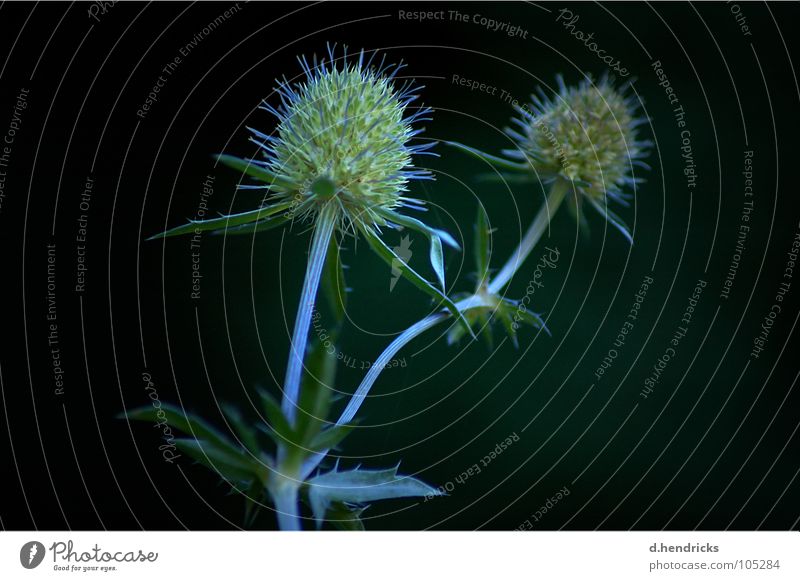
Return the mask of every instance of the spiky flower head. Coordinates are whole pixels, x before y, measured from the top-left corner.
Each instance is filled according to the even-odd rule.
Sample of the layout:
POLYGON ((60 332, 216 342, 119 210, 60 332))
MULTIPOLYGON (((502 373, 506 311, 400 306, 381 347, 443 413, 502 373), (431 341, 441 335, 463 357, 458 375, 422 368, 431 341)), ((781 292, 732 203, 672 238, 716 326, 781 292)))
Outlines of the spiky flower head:
POLYGON ((610 201, 627 205, 629 194, 623 190, 644 180, 633 176, 633 167, 638 166, 649 169, 641 160, 648 155, 650 142, 638 138, 637 127, 647 119, 637 116, 638 100, 617 87, 605 76, 595 83, 590 77, 576 86, 567 87, 558 76, 558 92, 550 98, 540 87, 530 104, 517 106, 518 117, 512 119, 513 126, 505 131, 517 144, 516 148, 503 150, 504 157, 497 157, 458 143, 450 144, 493 165, 501 170, 524 174, 529 181, 551 182, 562 187, 568 186, 580 195, 568 199, 569 207, 585 227, 585 221, 581 206, 585 201, 595 208, 631 241, 631 236, 625 224, 608 207, 610 201))
POLYGON ((422 203, 406 197, 409 180, 430 178, 430 172, 414 168, 412 156, 427 151, 434 142, 411 145, 410 141, 423 130, 413 128, 414 122, 428 118, 431 109, 419 108, 407 115, 409 107, 418 97, 418 88, 410 80, 397 87, 393 81, 404 65, 386 65, 385 56, 377 64, 374 52, 369 59, 362 50, 355 58, 348 58, 346 51, 338 59, 330 46, 327 60, 309 62, 304 58, 299 59, 305 78, 297 83, 281 82, 277 89, 281 104, 275 107, 265 102, 261 107, 277 116, 279 123, 274 135, 267 135, 251 127, 252 139, 261 149, 261 159, 250 160, 276 177, 267 184, 274 193, 272 203, 291 202, 293 216, 313 218, 322 205, 332 200, 338 207, 341 229, 385 224, 387 212, 409 204, 414 206, 422 203))
POLYGON ((538 95, 533 95, 531 105, 517 108, 520 116, 512 120, 518 129, 507 129, 507 133, 518 143, 519 149, 506 152, 509 156, 529 163, 543 178, 560 177, 575 184, 581 193, 600 202, 607 195, 618 200, 624 187, 633 184, 632 165, 647 154, 648 143, 638 139, 636 127, 644 121, 636 115, 638 101, 615 87, 606 76, 596 83, 590 78, 575 86, 567 87, 558 76, 558 93, 549 99, 541 88, 538 95))
POLYGON ((265 101, 260 107, 278 118, 278 126, 271 135, 250 127, 251 139, 258 147, 258 155, 251 159, 224 154, 216 156, 219 161, 255 179, 255 183, 238 185, 240 189, 262 189, 267 191, 261 208, 209 220, 193 221, 155 236, 159 238, 208 231, 227 234, 255 233, 296 221, 313 222, 314 228, 329 237, 337 227, 340 232, 363 236, 377 254, 416 286, 444 304, 461 320, 461 315, 445 294, 443 243, 459 250, 459 246, 451 236, 399 211, 403 208, 423 210, 424 202, 406 196, 410 180, 432 179, 431 172, 413 166, 414 155, 429 153, 434 141, 410 144, 423 130, 413 126, 415 122, 429 119, 430 109, 410 106, 418 97, 419 88, 410 79, 397 86, 396 77, 405 65, 386 64, 385 55, 378 62, 375 51, 368 57, 364 50, 348 57, 346 47, 340 57, 335 56, 335 45, 328 47, 327 60, 298 58, 305 77, 294 84, 285 79, 275 89, 281 104, 274 106, 265 101), (430 261, 441 290, 417 273, 379 237, 383 226, 394 228, 410 228, 423 234, 430 240, 430 261))

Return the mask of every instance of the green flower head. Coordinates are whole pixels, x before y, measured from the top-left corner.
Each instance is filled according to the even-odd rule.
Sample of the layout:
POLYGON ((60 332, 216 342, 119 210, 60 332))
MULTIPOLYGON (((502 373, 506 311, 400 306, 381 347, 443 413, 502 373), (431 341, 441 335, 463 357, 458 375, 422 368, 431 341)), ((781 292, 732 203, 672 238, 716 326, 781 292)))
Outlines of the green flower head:
POLYGON ((540 180, 561 179, 570 183, 580 195, 577 204, 585 200, 595 207, 616 226, 629 236, 623 224, 612 214, 608 214, 607 203, 613 201, 627 205, 627 195, 623 189, 642 181, 632 175, 634 166, 647 167, 641 160, 647 156, 650 143, 639 139, 636 127, 647 120, 637 116, 638 100, 615 87, 609 77, 602 77, 596 84, 590 77, 574 87, 567 87, 558 76, 558 93, 549 99, 541 88, 537 95, 533 95, 531 105, 517 107, 519 116, 511 120, 515 127, 506 129, 506 133, 519 145, 516 149, 502 151, 505 155, 533 170, 540 180))
POLYGON ((277 116, 278 126, 273 136, 251 128, 252 139, 261 149, 261 159, 246 160, 270 172, 263 187, 273 190, 272 204, 290 203, 292 216, 313 218, 331 199, 338 207, 340 227, 345 229, 386 225, 387 212, 406 205, 419 206, 421 202, 405 197, 410 179, 430 179, 430 172, 414 168, 412 155, 427 152, 435 143, 409 144, 423 129, 413 129, 413 123, 429 117, 430 109, 418 108, 408 116, 409 107, 418 97, 418 87, 409 81, 398 87, 393 81, 404 65, 386 65, 385 56, 376 64, 375 53, 367 60, 363 51, 350 60, 346 51, 339 59, 335 58, 333 46, 328 48, 328 60, 310 63, 304 58, 299 59, 305 79, 297 84, 282 81, 276 90, 282 103, 276 107, 264 102, 262 108, 277 116))
POLYGON ((446 143, 482 160, 501 171, 495 176, 517 182, 548 183, 559 189, 573 190, 578 195, 569 197, 567 203, 582 225, 587 226, 581 207, 587 202, 632 242, 632 237, 624 223, 608 207, 612 201, 627 206, 630 195, 624 190, 644 181, 634 175, 634 167, 649 168, 642 160, 649 154, 650 142, 639 139, 637 127, 648 120, 637 116, 638 99, 627 95, 605 76, 595 83, 590 77, 576 86, 567 87, 559 75, 557 93, 549 98, 540 87, 530 104, 515 107, 519 116, 512 119, 513 126, 504 131, 516 144, 515 148, 502 150, 503 157, 495 156, 456 142, 446 143))
POLYGON ((415 167, 412 157, 426 153, 436 142, 410 143, 424 130, 413 127, 416 122, 430 119, 431 109, 412 105, 418 98, 419 86, 409 79, 398 85, 397 76, 405 65, 387 64, 384 55, 379 62, 375 52, 368 59, 365 51, 349 56, 346 47, 340 57, 335 56, 335 45, 328 45, 327 60, 297 58, 304 74, 299 82, 280 81, 275 91, 279 103, 274 106, 265 101, 259 106, 276 117, 279 123, 271 135, 250 127, 250 140, 258 146, 258 154, 251 159, 224 154, 216 156, 217 160, 253 179, 253 183, 239 184, 238 189, 267 190, 261 208, 208 220, 194 221, 154 236, 158 238, 208 231, 227 235, 256 233, 299 220, 313 223, 315 229, 329 236, 335 231, 365 238, 371 249, 416 286, 443 304, 461 320, 460 314, 445 294, 443 243, 458 250, 459 246, 447 232, 435 229, 415 218, 399 213, 404 208, 424 210, 424 202, 406 196, 410 180, 433 179, 429 171, 415 167), (383 227, 415 230, 426 236, 430 243, 430 262, 440 289, 416 272, 380 238, 383 227))

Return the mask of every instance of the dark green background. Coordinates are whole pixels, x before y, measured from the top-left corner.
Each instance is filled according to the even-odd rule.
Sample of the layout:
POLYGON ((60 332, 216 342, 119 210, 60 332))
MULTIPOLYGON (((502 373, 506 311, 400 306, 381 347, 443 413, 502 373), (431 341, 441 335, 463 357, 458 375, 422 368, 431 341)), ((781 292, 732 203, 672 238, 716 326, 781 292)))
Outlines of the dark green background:
MULTIPOLYGON (((539 85, 551 92, 557 73, 570 84, 605 71, 600 61, 555 21, 560 5, 448 4, 440 8, 507 21, 529 30, 528 39, 511 38, 470 23, 399 21, 398 10, 421 10, 416 4, 249 4, 198 45, 169 80, 152 112, 139 124, 135 114, 164 64, 229 5, 117 5, 91 29, 84 9, 55 4, 35 8, 24 5, 0 8, 2 55, 20 36, 1 81, 4 117, 20 85, 32 87, 32 102, 12 165, 14 190, 1 213, 9 296, 4 310, 3 391, 10 445, 2 448, 9 466, 15 466, 0 511, 5 528, 230 528, 239 524, 242 505, 212 474, 184 459, 179 470, 160 459, 156 430, 113 419, 120 410, 148 403, 140 374, 150 372, 163 401, 179 402, 221 424, 216 399, 246 406, 257 384, 277 391, 283 374, 309 237, 302 225, 248 239, 202 239, 202 299, 192 301, 189 240, 143 242, 146 237, 195 215, 204 176, 216 176, 211 210, 223 212, 257 205, 259 194, 235 193, 236 172, 214 167, 209 153, 253 154, 244 125, 270 132, 275 121, 256 106, 271 93, 275 77, 299 74, 296 55, 324 52, 327 41, 385 51, 425 85, 423 101, 436 110, 425 137, 458 140, 494 153, 509 144, 502 131, 514 111, 496 97, 455 86, 453 74, 495 85, 523 99, 539 85), (54 210, 59 248, 60 314, 68 381, 66 396, 54 397, 46 343, 44 254, 54 210), (97 149, 88 288, 81 300, 71 289, 75 223, 79 194, 97 149), (49 45, 48 35, 66 12, 49 45)), ((795 281, 760 359, 749 361, 750 346, 773 299, 799 219, 796 182, 798 86, 791 60, 798 52, 790 26, 799 17, 796 5, 742 5, 753 36, 743 36, 728 4, 564 4, 581 17, 577 25, 629 68, 650 118, 641 135, 656 142, 632 207, 619 212, 634 230, 634 246, 589 213, 590 236, 578 235, 575 222, 562 209, 545 244, 559 248, 561 258, 535 296, 534 308, 545 315, 552 337, 524 329, 517 350, 506 341, 493 352, 480 343, 449 346, 432 331, 400 352, 408 367, 385 371, 359 415, 362 425, 343 445, 343 466, 389 467, 394 464, 436 486, 452 481, 515 431, 521 439, 444 499, 377 503, 365 514, 370 529, 516 529, 565 485, 570 491, 534 529, 797 528, 798 410, 795 325, 799 282, 795 281), (742 262, 728 301, 718 297, 732 255, 743 196, 743 159, 745 149, 754 149, 755 211, 742 262), (686 112, 700 183, 691 197, 684 186, 679 131, 649 63, 660 58, 686 112), (654 362, 664 351, 699 278, 708 282, 688 334, 650 399, 637 396, 654 362), (611 346, 644 275, 655 277, 634 331, 608 374, 596 383, 593 372, 611 346)), ((428 222, 446 228, 467 246, 464 254, 447 254, 452 291, 470 290, 472 225, 479 199, 496 229, 493 266, 500 267, 543 200, 540 188, 481 182, 481 164, 439 144, 440 158, 420 158, 439 175, 436 183, 414 184, 412 194, 429 201, 428 222)), ((403 280, 389 293, 390 270, 360 243, 345 241, 350 315, 338 347, 355 360, 373 360, 396 333, 431 311, 430 302, 403 280)), ((523 295, 539 249, 510 285, 509 297, 523 295)), ((341 368, 337 389, 352 392, 364 371, 341 368)), ((414 240, 412 264, 427 272, 424 239, 414 240)), ((272 515, 264 514, 256 526, 273 528, 272 515)), ((400 234, 388 231, 386 241, 398 245, 400 234)))

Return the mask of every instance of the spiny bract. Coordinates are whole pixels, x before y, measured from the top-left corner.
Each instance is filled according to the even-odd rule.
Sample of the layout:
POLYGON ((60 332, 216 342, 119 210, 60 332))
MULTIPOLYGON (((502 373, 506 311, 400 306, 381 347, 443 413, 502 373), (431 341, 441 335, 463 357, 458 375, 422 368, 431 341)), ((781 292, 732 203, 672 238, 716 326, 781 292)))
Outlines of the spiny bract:
POLYGON ((637 180, 631 176, 633 164, 644 165, 637 161, 646 156, 649 143, 638 140, 636 127, 645 120, 636 116, 638 101, 633 97, 627 97, 605 77, 595 84, 591 79, 585 80, 575 87, 567 87, 559 76, 559 91, 553 98, 547 98, 542 90, 533 97, 531 106, 517 108, 520 116, 512 121, 522 132, 510 128, 506 131, 519 145, 519 149, 503 152, 510 156, 530 164, 542 178, 560 177, 574 184, 578 191, 597 202, 603 202, 605 194, 616 201, 624 201, 623 186, 634 184, 637 180))
POLYGON ((333 49, 329 49, 329 60, 309 65, 305 58, 299 59, 306 77, 304 81, 292 85, 284 80, 277 89, 282 104, 276 108, 264 103, 262 107, 277 116, 279 123, 275 137, 252 129, 252 140, 259 145, 266 161, 255 160, 277 177, 269 186, 275 194, 270 202, 291 201, 293 216, 302 217, 317 214, 322 204, 334 199, 339 208, 340 227, 383 225, 386 217, 381 212, 419 203, 404 196, 409 179, 431 178, 429 172, 413 168, 411 155, 427 151, 434 143, 408 144, 422 129, 412 129, 413 122, 426 118, 430 110, 423 107, 406 117, 406 110, 417 97, 418 88, 409 81, 397 88, 392 81, 404 65, 385 65, 385 59, 373 66, 374 54, 366 63, 364 51, 349 61, 346 55, 335 59, 333 49))

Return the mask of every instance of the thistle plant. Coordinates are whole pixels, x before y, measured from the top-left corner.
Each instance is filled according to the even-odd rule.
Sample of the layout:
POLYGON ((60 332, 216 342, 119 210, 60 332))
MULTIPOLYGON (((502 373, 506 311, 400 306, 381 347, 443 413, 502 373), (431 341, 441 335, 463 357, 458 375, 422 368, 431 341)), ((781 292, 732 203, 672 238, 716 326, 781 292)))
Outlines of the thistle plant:
POLYGON ((320 465, 351 431, 355 417, 382 369, 406 343, 444 321, 450 321, 449 341, 473 336, 473 325, 491 341, 491 321, 500 320, 516 346, 518 322, 546 330, 543 319, 504 295, 503 290, 549 226, 553 214, 570 191, 573 209, 579 217, 584 202, 598 209, 607 220, 627 233, 623 223, 606 208, 609 200, 626 203, 625 186, 637 183, 629 167, 645 155, 646 143, 636 139, 634 105, 605 78, 596 87, 589 80, 572 89, 562 83, 555 98, 535 97, 531 108, 518 108, 515 128, 507 131, 518 146, 497 157, 454 142, 447 142, 498 167, 505 177, 512 171, 526 183, 549 183, 550 195, 513 254, 495 276, 490 268, 492 231, 481 207, 475 227, 475 260, 478 283, 474 291, 449 298, 446 292, 443 245, 460 249, 453 237, 407 214, 407 210, 424 210, 424 202, 407 196, 410 181, 431 179, 431 173, 414 165, 416 156, 430 153, 433 141, 415 143, 422 130, 415 125, 430 117, 431 109, 413 106, 420 88, 409 80, 398 86, 397 74, 403 67, 360 54, 336 58, 335 47, 329 47, 327 59, 299 60, 304 79, 292 84, 284 79, 276 88, 278 106, 262 103, 261 108, 278 119, 272 134, 248 128, 257 150, 255 157, 217 155, 218 161, 242 173, 249 181, 238 188, 265 190, 263 205, 253 210, 204 221, 193 221, 153 237, 161 238, 204 231, 234 235, 253 234, 287 224, 307 224, 312 231, 308 261, 293 331, 280 402, 265 390, 258 391, 262 418, 252 426, 235 407, 221 406, 235 439, 222 433, 201 418, 170 405, 128 411, 127 418, 165 422, 188 436, 175 443, 183 452, 220 474, 233 489, 246 496, 245 525, 252 523, 266 498, 275 506, 280 529, 301 529, 300 498, 309 506, 318 526, 325 518, 344 528, 363 528, 360 517, 366 503, 386 498, 437 495, 437 490, 415 478, 398 475, 397 468, 375 470, 332 467, 320 472, 320 465), (309 341, 309 328, 320 288, 327 298, 337 323, 330 333, 336 338, 344 320, 347 292, 341 258, 341 241, 348 236, 360 238, 393 269, 439 303, 440 310, 407 328, 380 354, 335 421, 330 419, 337 365, 318 341, 309 341), (380 238, 386 228, 409 228, 428 237, 434 284, 422 276, 380 238))

